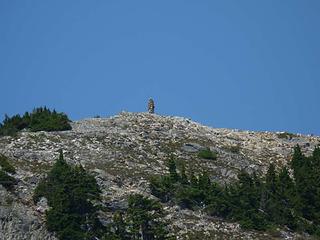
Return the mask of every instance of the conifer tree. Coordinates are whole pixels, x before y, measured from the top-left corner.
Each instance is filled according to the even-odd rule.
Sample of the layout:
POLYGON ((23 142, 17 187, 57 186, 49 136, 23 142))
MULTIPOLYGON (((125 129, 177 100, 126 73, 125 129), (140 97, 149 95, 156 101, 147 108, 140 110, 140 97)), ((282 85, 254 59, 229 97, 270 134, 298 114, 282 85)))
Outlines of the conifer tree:
POLYGON ((296 192, 294 183, 292 179, 289 174, 287 167, 283 167, 280 172, 277 184, 278 204, 277 223, 281 225, 286 225, 291 229, 296 229, 297 227, 297 220, 296 215, 297 215, 294 211, 294 207, 296 196, 296 192))
POLYGON ((41 181, 35 190, 34 201, 37 202, 40 197, 46 197, 50 208, 46 213, 46 223, 48 230, 56 233, 59 239, 66 240, 84 240, 93 238, 102 234, 103 229, 97 217, 97 209, 92 202, 100 200, 100 190, 94 177, 87 173, 81 166, 73 167, 66 162, 63 157, 62 151, 60 151, 59 157, 45 179, 41 181))
POLYGON ((301 151, 301 149, 299 145, 297 145, 294 147, 294 151, 292 159, 290 164, 294 172, 294 176, 295 180, 298 180, 300 176, 302 167, 303 167, 305 163, 304 162, 305 158, 301 151))
POLYGON ((177 183, 175 182, 179 181, 179 175, 178 175, 175 161, 173 157, 172 156, 169 160, 168 164, 169 170, 170 178, 172 182, 173 183, 177 183))
POLYGON ((260 194, 256 191, 255 184, 252 177, 245 171, 243 169, 238 176, 239 180, 238 184, 234 190, 238 196, 237 200, 231 200, 233 203, 232 218, 239 221, 242 227, 247 228, 251 228, 259 230, 263 230, 266 229, 267 225, 265 218, 265 214, 259 211, 260 201, 259 203, 260 194))
POLYGON ((185 164, 181 164, 180 173, 180 180, 181 184, 189 184, 189 182, 188 178, 186 174, 185 164))
POLYGON ((265 210, 266 212, 269 216, 269 220, 271 221, 276 219, 277 217, 278 212, 279 208, 279 200, 277 194, 277 183, 278 181, 274 164, 270 164, 266 175, 265 186, 264 190, 265 192, 265 210))
POLYGON ((129 226, 130 232, 130 239, 135 240, 141 240, 139 239, 148 240, 164 240, 170 238, 168 237, 167 224, 163 221, 164 213, 161 204, 155 200, 149 199, 141 195, 137 194, 135 195, 131 195, 128 200, 129 207, 127 213, 127 222, 129 226))

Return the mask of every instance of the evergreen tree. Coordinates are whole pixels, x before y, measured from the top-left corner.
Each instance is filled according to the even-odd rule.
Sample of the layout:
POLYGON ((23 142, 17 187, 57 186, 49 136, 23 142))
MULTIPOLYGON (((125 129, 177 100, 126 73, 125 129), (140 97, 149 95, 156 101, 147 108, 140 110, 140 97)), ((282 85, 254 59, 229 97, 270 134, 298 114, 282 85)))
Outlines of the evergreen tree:
POLYGON ((173 184, 170 176, 154 176, 150 178, 150 185, 149 183, 150 189, 152 194, 157 197, 163 202, 167 202, 172 198, 174 194, 175 188, 173 184))
POLYGON ((15 174, 16 172, 15 168, 14 167, 9 161, 9 159, 5 156, 1 154, 0 155, 0 169, 5 172, 12 174, 15 174))
POLYGON ((130 233, 130 239, 135 240, 141 240, 139 239, 148 240, 162 240, 169 239, 167 228, 167 224, 163 221, 164 213, 161 204, 155 200, 149 199, 141 195, 138 194, 129 196, 128 202, 129 206, 127 212, 127 224, 129 225, 130 233))
POLYGON ((181 184, 187 185, 188 183, 189 185, 189 182, 188 178, 186 174, 185 164, 181 164, 180 175, 180 180, 181 184))
POLYGON ((320 148, 319 146, 315 148, 312 155, 312 166, 316 168, 318 170, 320 167, 320 148))
POLYGON ((211 181, 208 174, 206 173, 208 172, 203 172, 200 176, 199 174, 198 186, 201 190, 206 191, 208 191, 211 185, 211 181))
POLYGON ((5 156, 1 154, 0 155, 0 184, 8 190, 12 190, 15 184, 16 184, 16 179, 13 177, 9 175, 11 174, 15 174, 16 172, 14 167, 10 164, 9 159, 5 156))
POLYGON ((0 171, 0 184, 8 190, 11 190, 15 184, 16 182, 15 178, 7 174, 5 171, 1 170, 0 171))
POLYGON ((204 192, 198 188, 197 188, 190 186, 183 186, 181 185, 176 188, 174 198, 176 203, 182 208, 195 209, 198 207, 202 206, 205 198, 204 192))
POLYGON ((277 185, 278 181, 274 164, 270 164, 266 175, 265 186, 264 190, 265 192, 265 211, 268 215, 270 221, 277 221, 279 208, 279 200, 277 194, 277 185))
POLYGON ((161 199, 162 202, 166 202, 170 200, 173 197, 175 189, 181 182, 182 180, 184 181, 187 179, 182 179, 177 172, 176 164, 174 159, 171 157, 168 162, 169 174, 165 176, 155 176, 150 178, 150 187, 151 193, 161 199))
POLYGON ((265 213, 259 210, 260 202, 260 193, 257 189, 255 185, 254 179, 245 171, 241 171, 237 178, 239 179, 238 183, 234 189, 236 194, 238 198, 231 199, 232 204, 232 208, 231 214, 232 218, 240 222, 241 226, 245 228, 251 228, 259 230, 265 230, 268 224, 266 219, 265 213))
POLYGON ((175 182, 179 181, 179 175, 178 175, 175 161, 173 157, 172 156, 169 160, 168 164, 169 170, 170 178, 172 182, 173 183, 177 183, 175 182))
POLYGON ((320 148, 318 147, 317 146, 314 150, 312 157, 312 164, 311 181, 314 187, 314 197, 313 195, 314 203, 314 220, 316 224, 320 225, 320 148))
POLYGON ((190 183, 192 187, 198 187, 199 182, 197 177, 192 173, 190 177, 190 183))
POLYGON ((299 179, 300 175, 304 173, 301 173, 302 168, 304 165, 305 158, 301 151, 301 149, 299 145, 297 145, 294 147, 294 151, 292 159, 290 164, 294 172, 294 177, 296 180, 299 179))
POLYGON ((119 237, 119 239, 124 240, 124 239, 128 239, 128 235, 126 231, 126 223, 124 222, 123 215, 121 212, 116 212, 114 215, 113 219, 115 231, 115 235, 119 237))
POLYGON ((94 201, 100 201, 100 191, 98 186, 94 177, 87 173, 81 166, 73 167, 66 163, 63 157, 62 151, 60 151, 60 156, 45 179, 41 182, 39 184, 35 190, 34 199, 35 203, 42 196, 47 198, 48 204, 51 208, 46 212, 46 222, 48 230, 56 233, 59 239, 66 240, 81 240, 90 239, 101 234, 103 230, 96 213, 97 209, 93 204, 94 201))
POLYGON ((278 181, 277 183, 278 197, 278 204, 277 223, 281 225, 286 225, 291 229, 296 229, 297 227, 298 222, 297 215, 294 211, 294 201, 296 197, 296 193, 295 186, 293 181, 289 175, 288 169, 285 167, 280 170, 278 181))
POLYGON ((230 199, 232 199, 229 194, 231 193, 231 191, 228 186, 222 187, 216 183, 212 183, 210 190, 210 192, 206 197, 206 209, 205 207, 206 212, 210 215, 215 216, 226 218, 230 218, 231 208, 231 203, 230 199))
POLYGON ((40 107, 33 110, 32 114, 27 112, 22 116, 18 114, 11 117, 5 115, 5 117, 2 124, 0 124, 0 136, 10 135, 14 135, 20 131, 24 129, 28 129, 35 132, 38 131, 62 131, 71 129, 70 121, 65 113, 57 113, 55 110, 51 111, 47 108, 40 107))

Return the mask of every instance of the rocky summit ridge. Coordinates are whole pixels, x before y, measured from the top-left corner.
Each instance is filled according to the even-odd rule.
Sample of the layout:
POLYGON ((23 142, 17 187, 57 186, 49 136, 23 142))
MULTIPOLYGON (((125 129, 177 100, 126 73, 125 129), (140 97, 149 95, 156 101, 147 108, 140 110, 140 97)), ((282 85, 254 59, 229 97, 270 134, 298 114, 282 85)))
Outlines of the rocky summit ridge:
MULTIPOLYGON (((145 113, 135 113, 123 112, 118 115, 108 118, 94 118, 71 122, 72 130, 60 132, 33 132, 23 131, 12 137, 0 137, 0 154, 7 156, 15 167, 17 172, 13 175, 18 181, 14 191, 10 192, 0 185, 0 239, 7 240, 20 240, 24 239, 41 240, 56 239, 53 235, 47 232, 44 226, 44 212, 47 206, 44 200, 35 205, 32 200, 32 194, 37 184, 57 158, 59 149, 63 149, 65 158, 68 162, 82 165, 95 176, 102 190, 103 200, 108 208, 113 210, 126 208, 126 197, 131 193, 139 193, 149 196, 148 180, 150 176, 168 172, 166 161, 173 155, 178 161, 184 162, 188 172, 208 172, 211 178, 222 183, 226 183, 235 179, 240 169, 245 169, 250 172, 264 173, 271 162, 280 167, 287 164, 290 159, 293 147, 298 143, 306 155, 311 154, 314 147, 320 145, 320 137, 314 136, 274 132, 259 132, 214 128, 204 126, 189 119, 145 113), (218 153, 216 160, 198 158, 197 151, 208 148, 218 153)), ((172 223, 172 230, 176 232, 179 239, 299 239, 303 237, 283 230, 276 234, 268 232, 245 231, 241 229, 237 223, 226 222, 218 218, 212 218, 199 211, 183 210, 173 205, 164 205, 168 218, 172 223)), ((108 221, 110 216, 101 214, 101 221, 108 221)))

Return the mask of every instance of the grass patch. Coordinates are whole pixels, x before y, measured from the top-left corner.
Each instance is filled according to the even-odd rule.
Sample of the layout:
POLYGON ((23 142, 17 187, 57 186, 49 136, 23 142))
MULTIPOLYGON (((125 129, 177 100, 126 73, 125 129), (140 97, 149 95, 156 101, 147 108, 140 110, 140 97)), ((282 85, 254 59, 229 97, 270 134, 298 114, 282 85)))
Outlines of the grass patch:
POLYGON ((216 160, 217 158, 217 153, 212 151, 208 148, 201 150, 198 152, 198 157, 200 158, 207 159, 216 160))

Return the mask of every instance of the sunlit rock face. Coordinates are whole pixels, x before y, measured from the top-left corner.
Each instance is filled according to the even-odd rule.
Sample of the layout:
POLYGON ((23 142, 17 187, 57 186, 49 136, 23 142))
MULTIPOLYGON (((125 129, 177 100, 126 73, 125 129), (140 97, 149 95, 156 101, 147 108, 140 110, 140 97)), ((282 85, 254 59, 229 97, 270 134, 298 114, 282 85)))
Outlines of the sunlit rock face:
MULTIPOLYGON (((31 239, 51 240, 56 238, 46 231, 44 223, 46 200, 42 199, 40 203, 33 203, 32 198, 33 191, 39 181, 43 177, 58 156, 58 150, 63 149, 65 158, 68 162, 76 164, 80 163, 95 176, 102 190, 104 204, 114 211, 127 208, 126 197, 132 193, 141 193, 149 196, 148 180, 150 176, 160 174, 167 173, 166 160, 173 156, 178 160, 185 163, 187 171, 195 173, 206 170, 211 178, 221 183, 227 183, 235 179, 239 170, 244 169, 249 172, 264 173, 271 162, 279 167, 287 164, 290 159, 293 146, 299 144, 307 155, 320 143, 320 138, 315 136, 287 135, 283 133, 259 132, 211 128, 181 117, 162 116, 148 113, 132 113, 124 112, 109 118, 98 118, 81 120, 72 123, 72 130, 63 132, 22 132, 14 137, 0 137, 0 153, 5 155, 11 159, 11 163, 16 167, 17 173, 13 175, 18 181, 13 193, 0 186, 0 239, 10 240, 31 239), (198 158, 198 151, 205 148, 209 148, 217 153, 217 160, 198 158)), ((168 219, 172 221, 171 228, 182 239, 275 239, 268 233, 241 230, 237 223, 224 222, 220 219, 210 217, 199 211, 183 210, 176 206, 170 205, 164 205, 168 219)), ((282 239, 293 239, 298 236, 284 231, 277 238, 282 239)), ((102 221, 108 222, 108 214, 101 217, 102 221)))

